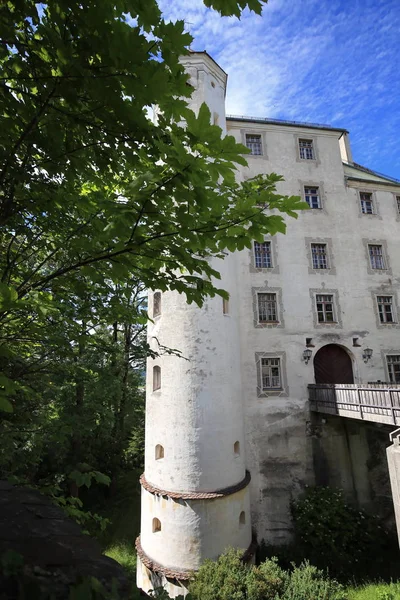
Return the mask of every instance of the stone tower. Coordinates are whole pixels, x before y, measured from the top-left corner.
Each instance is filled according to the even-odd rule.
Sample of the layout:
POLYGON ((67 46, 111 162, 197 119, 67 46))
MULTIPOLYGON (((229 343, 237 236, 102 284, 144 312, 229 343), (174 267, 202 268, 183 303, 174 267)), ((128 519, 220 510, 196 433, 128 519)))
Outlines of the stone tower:
MULTIPOLYGON (((161 585, 166 587, 171 597, 182 594, 190 572, 197 569, 205 558, 216 559, 228 546, 248 551, 252 541, 249 490, 250 475, 246 471, 240 354, 239 309, 234 293, 238 285, 234 255, 229 254, 224 261, 214 260, 214 267, 221 272, 222 281, 218 284, 232 295, 229 303, 218 297, 209 299, 202 308, 186 304, 185 297, 175 292, 161 293, 155 290, 149 294, 149 312, 155 321, 148 328, 149 343, 156 350, 158 342, 168 347, 179 349, 187 359, 166 355, 148 361, 147 372, 145 471, 141 478, 142 494, 141 534, 137 541, 138 559, 138 586, 147 591, 161 585)), ((194 90, 189 105, 196 112, 204 101, 210 108, 213 122, 226 131, 225 104, 226 74, 205 51, 182 58, 194 90)))

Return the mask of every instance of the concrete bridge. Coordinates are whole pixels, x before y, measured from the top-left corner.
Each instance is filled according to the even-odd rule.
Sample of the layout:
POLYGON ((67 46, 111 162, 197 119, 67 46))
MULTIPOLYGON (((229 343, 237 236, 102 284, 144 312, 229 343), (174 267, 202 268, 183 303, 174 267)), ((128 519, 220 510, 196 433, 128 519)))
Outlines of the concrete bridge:
POLYGON ((400 384, 375 383, 359 384, 348 383, 344 384, 334 383, 325 384, 321 383, 308 385, 310 409, 315 412, 394 426, 396 428, 390 435, 391 445, 386 449, 398 537, 400 545, 400 384))

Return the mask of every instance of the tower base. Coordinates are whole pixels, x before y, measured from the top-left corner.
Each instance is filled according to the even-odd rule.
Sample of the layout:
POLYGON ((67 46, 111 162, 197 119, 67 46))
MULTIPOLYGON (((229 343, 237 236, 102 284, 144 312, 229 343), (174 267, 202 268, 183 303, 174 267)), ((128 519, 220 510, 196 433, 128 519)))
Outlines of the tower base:
POLYGON ((158 588, 162 588, 166 590, 170 598, 185 597, 188 593, 188 580, 179 580, 175 578, 169 577, 163 573, 161 573, 147 567, 138 555, 137 558, 137 587, 148 594, 152 591, 158 588))

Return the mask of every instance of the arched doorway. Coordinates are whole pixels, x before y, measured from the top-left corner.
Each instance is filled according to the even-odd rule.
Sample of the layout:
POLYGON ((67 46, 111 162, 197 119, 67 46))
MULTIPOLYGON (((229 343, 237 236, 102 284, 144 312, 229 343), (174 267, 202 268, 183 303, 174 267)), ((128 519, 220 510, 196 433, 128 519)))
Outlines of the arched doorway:
POLYGON ((347 384, 354 383, 352 361, 348 353, 342 347, 335 344, 329 344, 324 346, 315 354, 314 361, 314 366, 315 380, 316 384, 320 384, 324 383, 329 384, 347 384))

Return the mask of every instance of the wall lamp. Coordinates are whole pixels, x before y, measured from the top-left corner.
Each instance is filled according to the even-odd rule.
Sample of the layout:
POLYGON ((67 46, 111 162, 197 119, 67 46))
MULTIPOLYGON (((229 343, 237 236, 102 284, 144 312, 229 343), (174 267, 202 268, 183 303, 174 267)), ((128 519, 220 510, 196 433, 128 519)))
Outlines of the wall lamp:
POLYGON ((303 352, 303 353, 302 357, 306 364, 307 365, 309 361, 310 360, 312 355, 312 351, 310 348, 306 348, 303 352))
POLYGON ((371 359, 373 354, 373 350, 370 348, 365 348, 363 352, 362 357, 364 361, 364 363, 366 363, 371 359))

